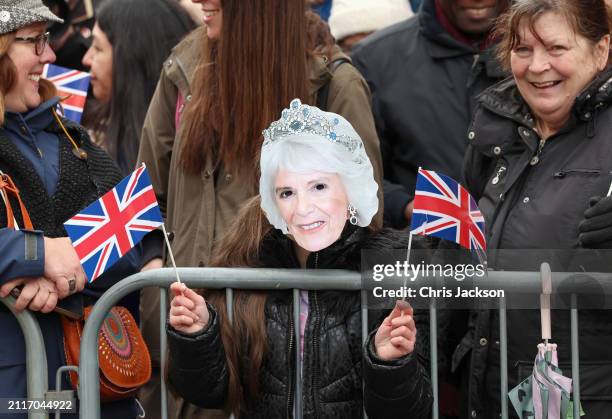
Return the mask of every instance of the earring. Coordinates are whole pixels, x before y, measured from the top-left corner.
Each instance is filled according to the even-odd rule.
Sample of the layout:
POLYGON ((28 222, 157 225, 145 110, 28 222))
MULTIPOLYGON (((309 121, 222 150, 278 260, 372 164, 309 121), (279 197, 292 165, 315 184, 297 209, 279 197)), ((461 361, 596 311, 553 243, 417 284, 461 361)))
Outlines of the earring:
POLYGON ((358 221, 357 215, 357 211, 355 207, 351 204, 348 205, 349 217, 349 222, 353 225, 357 225, 358 221))

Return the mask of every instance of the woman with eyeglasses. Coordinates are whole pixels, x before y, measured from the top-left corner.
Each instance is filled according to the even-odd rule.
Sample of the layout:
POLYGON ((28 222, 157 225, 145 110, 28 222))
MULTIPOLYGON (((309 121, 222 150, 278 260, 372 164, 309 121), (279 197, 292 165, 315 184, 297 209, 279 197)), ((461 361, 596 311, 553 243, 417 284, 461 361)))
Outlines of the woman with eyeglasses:
MULTIPOLYGON (((54 388, 56 368, 66 364, 60 315, 53 311, 68 297, 78 305, 90 305, 110 286, 123 278, 139 271, 144 262, 156 257, 155 251, 145 254, 143 246, 138 246, 93 283, 86 286, 86 278, 78 257, 63 226, 65 221, 116 185, 123 178, 112 159, 92 142, 82 127, 62 117, 58 112, 59 99, 52 83, 42 78, 44 66, 55 61, 55 54, 48 44, 47 23, 61 21, 39 0, 0 0, 0 172, 0 297, 17 296, 13 304, 17 312, 28 310, 33 312, 42 332, 46 351, 48 387, 54 388)), ((4 304, 0 304, 0 400, 25 398, 27 393, 25 346, 23 334, 15 317, 4 304)), ((133 397, 103 405, 102 417, 133 418, 139 413, 133 397)), ((25 412, 0 410, 3 418, 23 418, 25 412)), ((73 388, 65 374, 61 385, 63 389, 73 388)), ((137 301, 131 301, 133 309, 137 301)))

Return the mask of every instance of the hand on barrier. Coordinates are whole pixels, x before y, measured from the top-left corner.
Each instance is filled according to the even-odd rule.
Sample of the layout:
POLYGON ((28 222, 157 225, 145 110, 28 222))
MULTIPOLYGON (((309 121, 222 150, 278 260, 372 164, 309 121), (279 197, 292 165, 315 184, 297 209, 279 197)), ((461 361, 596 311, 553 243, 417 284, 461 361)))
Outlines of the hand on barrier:
POLYGON ((584 213, 584 218, 580 223, 578 227, 579 233, 579 241, 581 246, 587 248, 600 248, 604 249, 608 248, 612 249, 612 196, 607 197, 591 197, 589 200, 589 207, 584 213))
POLYGON ((83 290, 86 282, 86 277, 77 254, 72 245, 70 239, 66 237, 60 238, 52 238, 44 237, 44 243, 45 255, 44 276, 55 284, 60 299, 83 290))
POLYGON ((383 321, 376 333, 374 343, 377 356, 383 360, 394 360, 412 353, 415 347, 417 330, 413 317, 413 309, 407 302, 398 300, 393 310, 383 321))
POLYGON ((171 302, 169 318, 170 325, 179 332, 190 334, 201 332, 208 325, 209 317, 209 312, 204 297, 189 288, 183 283, 176 282, 171 285, 170 289, 174 293, 174 297, 171 302))
POLYGON ((15 309, 20 312, 27 308, 33 311, 40 311, 44 313, 49 313, 56 307, 58 300, 58 292, 54 283, 47 278, 42 277, 38 278, 18 278, 5 282, 0 289, 0 297, 6 297, 14 289, 22 284, 23 286, 19 292, 14 294, 16 298, 15 309))

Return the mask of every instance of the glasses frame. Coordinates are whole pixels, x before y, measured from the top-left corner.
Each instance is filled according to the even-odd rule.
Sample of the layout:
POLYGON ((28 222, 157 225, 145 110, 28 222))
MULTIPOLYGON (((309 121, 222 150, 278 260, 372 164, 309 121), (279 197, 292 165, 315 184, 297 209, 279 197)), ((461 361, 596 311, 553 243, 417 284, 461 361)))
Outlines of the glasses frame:
POLYGON ((49 43, 50 32, 46 32, 34 37, 15 37, 15 40, 18 41, 34 44, 35 48, 36 55, 41 56, 44 52, 49 43))

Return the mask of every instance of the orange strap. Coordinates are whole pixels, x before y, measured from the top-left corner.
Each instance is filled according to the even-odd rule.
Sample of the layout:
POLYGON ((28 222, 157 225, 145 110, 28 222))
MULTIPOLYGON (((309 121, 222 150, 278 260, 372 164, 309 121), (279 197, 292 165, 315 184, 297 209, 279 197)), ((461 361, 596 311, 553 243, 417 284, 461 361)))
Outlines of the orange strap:
POLYGON ((33 226, 28 212, 20 196, 18 188, 15 185, 11 177, 5 174, 0 174, 0 192, 5 203, 7 218, 7 223, 9 228, 16 228, 14 213, 9 198, 10 194, 17 198, 19 203, 25 229, 29 230, 33 230, 33 226))

